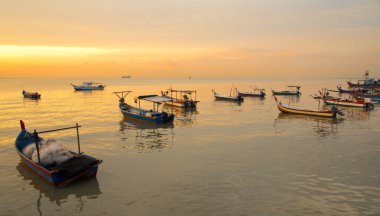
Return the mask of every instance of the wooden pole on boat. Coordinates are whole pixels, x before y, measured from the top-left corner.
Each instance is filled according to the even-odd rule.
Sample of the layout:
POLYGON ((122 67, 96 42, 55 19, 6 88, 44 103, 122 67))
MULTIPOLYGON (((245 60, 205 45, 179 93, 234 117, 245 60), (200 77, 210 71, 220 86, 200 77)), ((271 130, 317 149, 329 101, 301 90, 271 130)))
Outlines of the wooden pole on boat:
POLYGON ((78 150, 78 154, 81 155, 80 145, 79 130, 79 126, 77 122, 76 125, 77 136, 78 150))
POLYGON ((40 164, 40 156, 39 147, 38 138, 39 140, 38 134, 36 130, 35 129, 33 134, 34 134, 36 148, 38 157, 38 161, 40 164))

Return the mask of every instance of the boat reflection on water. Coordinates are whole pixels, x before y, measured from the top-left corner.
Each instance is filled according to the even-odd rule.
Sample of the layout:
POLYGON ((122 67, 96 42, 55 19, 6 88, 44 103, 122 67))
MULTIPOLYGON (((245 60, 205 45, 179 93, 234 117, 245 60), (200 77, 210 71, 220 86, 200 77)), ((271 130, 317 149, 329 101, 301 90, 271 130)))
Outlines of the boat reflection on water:
MULTIPOLYGON (((283 104, 288 105, 289 103, 293 104, 294 103, 298 103, 300 100, 300 96, 298 95, 291 96, 283 95, 275 95, 279 100, 283 102, 283 104)), ((272 97, 274 101, 274 96, 272 96, 272 97)))
MULTIPOLYGON (((373 109, 374 108, 368 109, 366 109, 354 107, 345 107, 342 109, 344 114, 343 118, 347 120, 353 120, 358 121, 356 120, 364 121, 368 121, 370 118, 370 113, 373 109)), ((327 109, 331 109, 332 106, 328 105, 324 105, 324 108, 327 109)))
POLYGON ((292 122, 298 124, 296 125, 301 125, 308 124, 312 124, 311 126, 317 136, 321 137, 325 137, 334 134, 338 133, 338 125, 339 125, 344 122, 344 119, 340 118, 327 118, 315 116, 296 115, 284 113, 279 113, 277 119, 276 117, 274 125, 276 128, 277 124, 284 123, 288 124, 288 123, 292 122))
POLYGON ((45 215, 54 214, 54 206, 59 208, 69 202, 71 203, 74 202, 78 204, 72 206, 70 203, 70 208, 66 208, 65 210, 68 215, 73 215, 79 212, 82 212, 85 207, 85 199, 95 199, 102 193, 100 190, 99 184, 96 178, 93 178, 75 183, 62 188, 58 188, 50 185, 40 178, 34 174, 26 167, 20 162, 16 167, 20 175, 25 181, 29 181, 29 184, 35 188, 39 192, 39 196, 36 203, 36 208, 40 215, 45 215), (45 212, 44 209, 50 210, 49 212, 45 212), (49 201, 47 203, 45 198, 49 201), (52 207, 49 205, 55 205, 52 207))
POLYGON ((230 106, 241 106, 242 102, 243 101, 236 101, 220 100, 214 100, 214 102, 213 100, 214 104, 230 104, 230 106))
POLYGON ((158 150, 171 147, 173 145, 174 135, 173 129, 174 125, 173 123, 161 124, 152 124, 144 122, 141 122, 129 119, 123 118, 119 123, 120 127, 119 131, 121 132, 121 141, 126 141, 134 138, 134 142, 125 142, 128 148, 142 150, 158 150))
MULTIPOLYGON (((197 125, 197 121, 196 117, 199 112, 198 112, 196 107, 194 108, 187 108, 173 107, 173 114, 174 112, 175 114, 175 122, 176 126, 183 126, 188 127, 195 126, 197 125)), ((167 109, 172 109, 172 107, 164 105, 163 108, 164 111, 168 112, 167 109)))
POLYGON ((229 113, 237 113, 242 112, 243 107, 241 106, 241 102, 226 101, 220 100, 214 100, 213 102, 213 106, 218 109, 220 109, 221 112, 224 112, 228 110, 229 108, 229 113))
POLYGON ((101 90, 103 91, 90 91, 92 90, 84 91, 80 91, 74 90, 73 89, 72 94, 79 96, 77 95, 86 96, 84 97, 89 96, 99 95, 103 95, 108 91, 101 90))
POLYGON ((38 105, 41 99, 35 100, 36 99, 23 98, 23 103, 24 107, 30 106, 34 106, 38 105))

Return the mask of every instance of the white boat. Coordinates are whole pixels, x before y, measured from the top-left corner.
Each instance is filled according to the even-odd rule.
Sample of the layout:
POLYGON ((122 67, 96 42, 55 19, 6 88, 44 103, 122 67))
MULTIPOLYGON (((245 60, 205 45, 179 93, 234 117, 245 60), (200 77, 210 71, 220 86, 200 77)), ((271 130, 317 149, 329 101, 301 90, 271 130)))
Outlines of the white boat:
POLYGON ((90 81, 92 82, 84 82, 80 85, 77 85, 71 84, 75 90, 104 90, 105 87, 106 86, 101 83, 98 83, 94 82, 90 81))

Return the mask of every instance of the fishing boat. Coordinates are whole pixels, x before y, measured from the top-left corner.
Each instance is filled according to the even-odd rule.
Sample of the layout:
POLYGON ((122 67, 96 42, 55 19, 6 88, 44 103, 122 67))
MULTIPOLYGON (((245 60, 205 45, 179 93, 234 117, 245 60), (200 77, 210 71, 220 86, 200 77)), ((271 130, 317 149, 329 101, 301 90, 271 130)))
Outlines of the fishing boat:
POLYGON ((369 108, 373 107, 373 104, 370 98, 367 98, 362 101, 360 101, 349 99, 341 99, 337 100, 331 99, 324 99, 324 103, 327 105, 341 106, 352 107, 365 108, 369 108))
POLYGON ((35 129, 33 133, 26 131, 24 122, 20 120, 21 131, 17 137, 15 143, 16 150, 19 155, 21 160, 24 165, 41 178, 45 180, 50 184, 56 186, 64 186, 77 181, 88 178, 95 177, 97 173, 99 164, 103 161, 84 154, 80 151, 79 130, 79 125, 77 124, 73 127, 62 128, 51 130, 37 132, 35 129), (38 136, 39 134, 63 130, 67 130, 70 129, 77 129, 78 154, 72 151, 61 149, 56 146, 50 148, 49 145, 54 146, 38 136), (57 149, 58 149, 54 154, 50 154, 57 149))
POLYGON ((98 83, 94 82, 90 81, 92 82, 84 82, 80 85, 71 84, 75 90, 104 90, 105 87, 106 86, 101 83, 98 83))
POLYGON ((238 91, 238 96, 245 97, 259 97, 264 98, 266 96, 265 89, 260 89, 260 88, 249 86, 253 89, 253 93, 252 91, 250 92, 242 92, 238 91))
POLYGON ((170 101, 164 102, 165 105, 177 107, 182 108, 196 108, 197 104, 199 101, 196 100, 196 96, 197 92, 193 90, 178 90, 168 89, 168 91, 164 92, 162 91, 161 93, 163 97, 167 97, 167 98, 172 100, 170 101), (192 98, 193 93, 194 95, 194 99, 192 98))
POLYGON ((338 114, 342 115, 341 111, 335 107, 334 107, 330 110, 313 110, 303 109, 291 107, 287 105, 282 104, 280 100, 279 102, 278 100, 275 96, 275 100, 278 108, 280 112, 286 113, 300 115, 307 115, 311 116, 328 117, 333 118, 337 117, 337 113, 338 114))
POLYGON ((127 76, 123 76, 120 78, 132 78, 131 75, 125 75, 127 76))
POLYGON ((372 100, 380 100, 380 93, 376 92, 369 92, 367 93, 361 93, 363 94, 358 93, 352 94, 356 97, 369 98, 372 100))
POLYGON ((340 86, 337 86, 338 92, 341 93, 355 94, 356 93, 364 93, 368 92, 368 90, 363 88, 358 88, 348 89, 344 89, 340 86))
POLYGON ((309 95, 313 98, 317 100, 331 99, 335 100, 339 100, 341 98, 339 97, 331 96, 329 92, 331 91, 333 91, 325 88, 323 88, 323 89, 319 91, 319 95, 315 94, 313 95, 309 95))
POLYGON ((370 78, 369 75, 369 71, 367 70, 363 76, 365 78, 361 80, 356 81, 358 82, 356 83, 354 83, 350 81, 347 81, 347 83, 352 89, 352 87, 359 88, 379 88, 380 86, 380 80, 378 79, 370 78))
POLYGON ((28 92, 24 90, 22 92, 23 97, 26 98, 32 99, 36 99, 36 100, 41 98, 41 94, 37 93, 39 92, 35 92, 31 93, 33 92, 28 92))
POLYGON ((290 89, 289 90, 281 91, 276 91, 272 89, 273 96, 274 95, 293 95, 297 96, 301 95, 301 94, 300 90, 301 86, 286 86, 290 89))
MULTIPOLYGON (((362 101, 363 102, 367 99, 365 97, 354 95, 354 96, 357 101, 362 101)), ((380 102, 380 98, 371 98, 371 102, 374 104, 379 104, 380 102)))
POLYGON ((244 100, 244 98, 243 97, 238 95, 237 92, 238 92, 236 88, 235 90, 236 94, 232 94, 230 91, 230 96, 223 96, 219 94, 213 90, 212 91, 214 94, 215 99, 218 100, 222 100, 238 102, 243 102, 244 100))
POLYGON ((138 107, 131 106, 125 102, 125 98, 131 91, 121 91, 119 92, 114 92, 119 99, 119 106, 120 110, 124 116, 124 117, 129 118, 134 120, 143 121, 149 123, 157 124, 172 123, 174 120, 175 115, 171 113, 171 114, 164 112, 159 112, 158 109, 160 104, 167 102, 172 101, 172 99, 166 97, 155 95, 144 95, 136 97, 135 103, 138 103, 138 107), (141 109, 141 100, 151 102, 153 103, 153 109, 149 110, 141 109))

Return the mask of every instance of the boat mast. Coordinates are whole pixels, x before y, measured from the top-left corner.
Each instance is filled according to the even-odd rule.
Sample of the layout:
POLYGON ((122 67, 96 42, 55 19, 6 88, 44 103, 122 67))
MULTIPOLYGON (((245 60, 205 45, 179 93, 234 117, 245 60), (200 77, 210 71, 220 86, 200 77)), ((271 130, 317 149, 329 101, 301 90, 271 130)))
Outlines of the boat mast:
POLYGON ((38 134, 35 128, 33 135, 34 134, 35 143, 38 157, 38 163, 40 163, 40 156, 39 147, 38 138, 39 140, 38 134))
POLYGON ((80 146, 79 130, 79 126, 77 122, 76 124, 76 128, 77 136, 78 150, 78 154, 81 155, 80 146))

